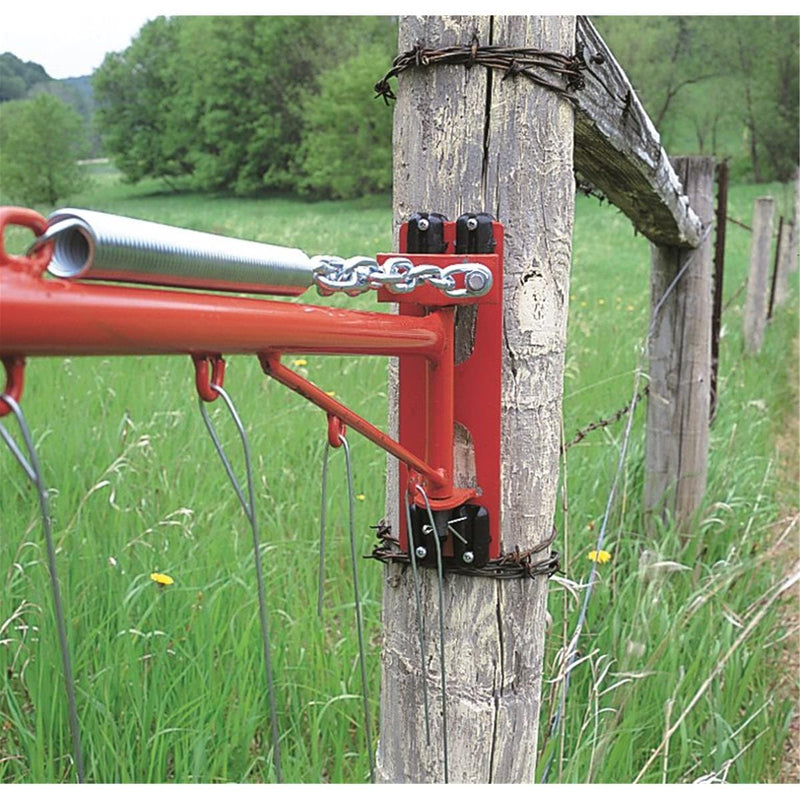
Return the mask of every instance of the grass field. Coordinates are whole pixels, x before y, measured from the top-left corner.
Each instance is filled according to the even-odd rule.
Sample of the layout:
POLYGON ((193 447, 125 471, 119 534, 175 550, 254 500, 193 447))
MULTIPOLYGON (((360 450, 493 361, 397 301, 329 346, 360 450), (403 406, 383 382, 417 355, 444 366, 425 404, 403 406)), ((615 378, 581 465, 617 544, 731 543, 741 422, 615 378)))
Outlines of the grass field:
MULTIPOLYGON (((248 782, 273 780, 250 532, 198 414, 190 359, 40 359, 29 362, 24 403, 49 486, 88 777, 93 782, 248 782), (153 571, 170 573, 175 584, 161 590, 148 578, 153 571)), ((796 409, 788 374, 797 327, 797 285, 768 328, 764 349, 756 359, 741 357, 741 293, 723 316, 719 410, 712 434, 708 500, 694 535, 685 545, 669 527, 653 540, 642 531, 640 501, 643 454, 643 406, 637 413, 619 501, 614 510, 605 547, 612 554, 594 594, 561 730, 547 737, 548 721, 559 700, 558 656, 575 623, 598 529, 617 462, 622 423, 593 433, 569 451, 566 465, 569 514, 557 517, 565 576, 550 585, 551 628, 546 655, 539 773, 549 763, 549 782, 632 782, 671 725, 687 714, 641 781, 687 782, 710 776, 735 782, 768 782, 777 776, 792 704, 774 688, 784 633, 774 606, 749 630, 785 566, 770 549, 784 513, 777 498, 794 491, 774 445, 785 417, 796 409)), ((316 619, 316 568, 324 414, 263 376, 255 358, 231 357, 225 383, 245 422, 253 451, 286 782, 363 782, 368 773, 347 539, 347 503, 341 454, 332 459, 324 620, 316 619)), ((34 494, 7 452, 0 484, 0 781, 47 782, 75 780, 44 548, 34 494)), ((649 245, 616 210, 581 196, 577 208, 564 407, 566 437, 629 401, 648 323, 649 245)), ((290 199, 249 200, 160 193, 157 185, 124 186, 111 171, 97 171, 93 188, 69 204, 303 248, 307 253, 369 254, 390 249, 390 200, 306 204, 290 199)), ((380 427, 386 415, 385 360, 308 357, 302 371, 380 427)), ((370 552, 373 525, 383 516, 385 456, 366 441, 351 436, 361 552, 370 552)), ((381 567, 368 561, 360 566, 374 719, 379 678, 381 567)), ((725 298, 734 297, 746 274, 750 234, 732 225, 728 237, 725 298)), ((749 223, 753 197, 770 193, 788 211, 791 195, 785 186, 732 187, 731 215, 749 223)), ((220 406, 211 413, 238 466, 237 435, 220 406)))

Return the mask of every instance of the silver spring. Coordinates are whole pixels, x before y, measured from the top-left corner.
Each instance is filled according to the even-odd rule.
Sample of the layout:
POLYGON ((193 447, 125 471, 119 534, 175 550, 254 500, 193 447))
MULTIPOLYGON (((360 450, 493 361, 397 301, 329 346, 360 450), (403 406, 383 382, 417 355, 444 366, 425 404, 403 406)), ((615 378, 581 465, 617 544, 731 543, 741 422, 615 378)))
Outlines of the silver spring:
POLYGON ((42 239, 52 238, 55 243, 53 258, 48 268, 51 274, 61 278, 98 279, 200 288, 269 293, 298 294, 313 284, 311 258, 299 249, 248 241, 89 210, 65 208, 53 212, 48 219, 50 226, 42 239))

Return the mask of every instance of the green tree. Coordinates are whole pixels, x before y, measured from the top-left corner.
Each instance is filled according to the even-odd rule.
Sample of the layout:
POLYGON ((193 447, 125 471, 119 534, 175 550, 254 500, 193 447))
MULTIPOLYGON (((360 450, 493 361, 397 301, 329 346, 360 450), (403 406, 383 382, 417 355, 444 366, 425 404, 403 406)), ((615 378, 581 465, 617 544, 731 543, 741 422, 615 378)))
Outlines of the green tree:
POLYGON ((50 77, 41 65, 31 62, 24 62, 12 53, 6 52, 0 55, 0 102, 24 98, 31 87, 40 82, 51 81, 50 77))
POLYGON ((49 94, 40 94, 30 100, 13 101, 0 105, 0 184, 4 195, 13 202, 28 205, 43 202, 53 205, 59 200, 81 189, 84 181, 76 160, 84 147, 82 119, 68 105, 49 94))
POLYGON ((178 88, 175 65, 178 32, 185 18, 158 17, 144 25, 132 43, 123 53, 109 53, 93 77, 97 125, 102 134, 106 150, 127 178, 134 182, 148 176, 169 179, 192 173, 193 165, 187 158, 186 137, 176 133, 172 127, 180 121, 173 108, 178 88))
POLYGON ((304 192, 326 197, 346 199, 390 190, 392 183, 392 112, 383 102, 376 100, 370 88, 380 71, 379 65, 389 63, 392 57, 387 48, 376 45, 365 47, 339 66, 324 73, 318 93, 306 95, 303 117, 303 137, 299 155, 299 163, 304 174, 300 187, 304 192))

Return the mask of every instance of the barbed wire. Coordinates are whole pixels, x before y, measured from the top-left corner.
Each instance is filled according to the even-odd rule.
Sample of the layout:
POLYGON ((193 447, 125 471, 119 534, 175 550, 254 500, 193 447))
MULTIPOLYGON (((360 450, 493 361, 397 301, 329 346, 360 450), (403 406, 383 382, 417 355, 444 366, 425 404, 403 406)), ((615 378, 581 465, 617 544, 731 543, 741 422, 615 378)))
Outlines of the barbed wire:
MULTIPOLYGON (((481 46, 476 34, 469 44, 438 48, 425 48, 421 43, 395 58, 391 68, 375 86, 376 97, 383 98, 387 105, 397 98, 388 81, 411 67, 429 67, 439 64, 462 65, 467 69, 480 65, 503 73, 502 81, 512 77, 523 76, 537 85, 552 91, 573 102, 573 93, 586 87, 582 72, 589 68, 584 58, 582 45, 573 56, 539 49, 492 46, 481 46), (563 79, 563 85, 550 81, 541 72, 563 79)), ((592 63, 603 63, 604 57, 598 54, 591 57, 592 63)))
POLYGON ((571 441, 562 446, 562 454, 584 439, 587 434, 595 430, 606 427, 618 421, 629 412, 632 404, 638 404, 643 398, 649 394, 649 384, 646 384, 635 396, 632 401, 628 403, 608 418, 602 418, 591 423, 578 431, 571 441))

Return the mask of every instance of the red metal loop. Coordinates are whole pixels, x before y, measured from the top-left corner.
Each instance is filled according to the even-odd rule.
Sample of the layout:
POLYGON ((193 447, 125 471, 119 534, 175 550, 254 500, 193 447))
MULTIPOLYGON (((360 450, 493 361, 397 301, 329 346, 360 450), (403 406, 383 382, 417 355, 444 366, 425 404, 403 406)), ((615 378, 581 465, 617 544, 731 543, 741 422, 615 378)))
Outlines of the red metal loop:
MULTIPOLYGON (((3 393, 19 403, 21 398, 24 385, 24 376, 25 358, 21 356, 3 356, 2 361, 6 374, 6 381, 3 393)), ((0 418, 12 412, 11 407, 5 402, 0 399, 0 418)))
POLYGON ((221 355, 192 355, 195 368, 195 382, 197 391, 201 399, 206 402, 212 402, 218 398, 219 394, 211 385, 222 387, 224 382, 225 362, 221 355), (211 379, 209 381, 209 361, 212 365, 211 379))
POLYGON ((332 447, 336 448, 340 447, 342 443, 340 437, 346 436, 346 426, 339 417, 331 413, 328 413, 328 442, 332 447))
POLYGON ((39 213, 30 209, 19 207, 0 207, 0 267, 7 266, 18 270, 27 272, 37 277, 43 273, 52 258, 54 247, 54 242, 47 242, 38 250, 30 256, 17 256, 11 255, 6 252, 4 239, 5 229, 8 225, 18 225, 30 229, 37 237, 44 234, 48 226, 47 220, 39 213))

